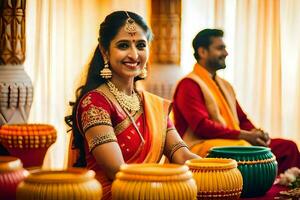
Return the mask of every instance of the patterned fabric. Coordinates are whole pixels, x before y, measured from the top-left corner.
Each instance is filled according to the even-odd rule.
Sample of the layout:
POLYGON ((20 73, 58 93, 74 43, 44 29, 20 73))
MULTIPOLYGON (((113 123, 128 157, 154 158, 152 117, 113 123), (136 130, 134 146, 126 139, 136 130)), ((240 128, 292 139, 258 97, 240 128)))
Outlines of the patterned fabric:
MULTIPOLYGON (((133 126, 130 120, 127 116, 122 110, 117 108, 101 91, 97 90, 93 90, 84 96, 78 107, 78 123, 81 128, 83 135, 89 128, 100 125, 106 125, 114 127, 114 134, 116 137, 122 152, 125 161, 132 157, 138 150, 141 144, 141 140, 137 132, 133 126)), ((144 118, 141 111, 135 114, 134 118, 138 127, 144 138, 149 138, 148 133, 144 131, 144 118)), ((149 148, 150 143, 145 145, 149 148)), ((101 137, 102 135, 98 136, 101 137)), ((112 139, 109 140, 113 141, 112 139)), ((89 157, 89 155, 86 156, 89 157)))
POLYGON ((107 133, 102 135, 98 135, 94 137, 89 141, 88 140, 89 152, 90 152, 96 147, 99 145, 111 142, 117 142, 117 139, 114 133, 112 132, 107 133))
POLYGON ((88 109, 82 112, 81 120, 82 124, 83 131, 86 132, 86 130, 94 126, 99 125, 107 125, 112 126, 111 120, 109 115, 107 111, 100 107, 94 106, 95 105, 90 105, 88 109))

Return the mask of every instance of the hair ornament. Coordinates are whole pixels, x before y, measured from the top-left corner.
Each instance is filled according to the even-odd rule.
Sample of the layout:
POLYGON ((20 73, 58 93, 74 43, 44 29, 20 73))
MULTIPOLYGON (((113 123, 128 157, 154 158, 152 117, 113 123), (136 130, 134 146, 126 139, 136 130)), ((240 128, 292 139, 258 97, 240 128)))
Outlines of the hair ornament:
POLYGON ((134 19, 132 19, 129 15, 127 11, 125 11, 125 12, 128 17, 125 23, 125 28, 124 28, 126 32, 132 35, 134 35, 137 31, 137 27, 135 22, 134 19))

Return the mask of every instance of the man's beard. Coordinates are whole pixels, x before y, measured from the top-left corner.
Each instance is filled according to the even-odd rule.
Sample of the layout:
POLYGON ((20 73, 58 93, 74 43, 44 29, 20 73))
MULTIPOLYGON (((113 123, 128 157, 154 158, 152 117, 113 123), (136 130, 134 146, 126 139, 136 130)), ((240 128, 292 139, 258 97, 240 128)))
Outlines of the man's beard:
POLYGON ((223 63, 221 63, 219 58, 213 58, 215 59, 211 59, 207 60, 207 66, 212 69, 216 71, 220 69, 225 69, 226 67, 225 59, 223 63))

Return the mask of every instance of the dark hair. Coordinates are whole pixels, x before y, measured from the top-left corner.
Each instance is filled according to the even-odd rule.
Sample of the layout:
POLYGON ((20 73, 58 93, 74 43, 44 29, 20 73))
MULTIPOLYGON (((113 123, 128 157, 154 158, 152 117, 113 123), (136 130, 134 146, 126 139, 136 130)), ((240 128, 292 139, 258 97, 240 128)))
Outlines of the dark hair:
POLYGON ((200 47, 204 47, 202 48, 208 49, 211 43, 211 38, 214 37, 223 37, 224 33, 222 30, 218 29, 204 29, 197 34, 193 40, 192 44, 194 49, 194 56, 197 61, 199 60, 198 49, 200 47))
MULTIPOLYGON (((94 54, 90 63, 85 84, 79 87, 76 91, 76 102, 70 102, 70 106, 72 106, 72 115, 66 116, 65 121, 72 129, 73 135, 72 148, 76 148, 79 149, 79 156, 76 162, 73 166, 76 167, 85 167, 86 165, 84 145, 84 139, 82 135, 76 122, 76 114, 78 104, 81 98, 87 93, 92 90, 96 88, 107 81, 99 75, 101 70, 104 68, 104 61, 99 48, 97 44, 94 54)), ((105 20, 101 23, 99 33, 99 38, 98 40, 100 45, 104 50, 108 50, 111 42, 125 23, 128 18, 126 11, 116 11, 106 16, 105 20)), ((127 11, 128 15, 134 20, 136 24, 140 26, 145 32, 147 40, 150 41, 152 40, 152 33, 150 29, 142 17, 132 12, 127 11)), ((135 80, 139 80, 136 77, 135 80)))

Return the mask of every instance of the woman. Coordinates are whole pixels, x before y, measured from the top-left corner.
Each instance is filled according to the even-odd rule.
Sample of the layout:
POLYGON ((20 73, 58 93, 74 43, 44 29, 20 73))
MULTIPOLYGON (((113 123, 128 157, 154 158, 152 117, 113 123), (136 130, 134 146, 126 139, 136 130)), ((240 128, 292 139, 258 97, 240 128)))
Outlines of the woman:
POLYGON ((110 191, 111 183, 119 169, 120 165, 127 163, 157 163, 161 160, 163 153, 173 163, 183 164, 186 160, 200 157, 191 153, 178 134, 172 123, 168 117, 169 109, 169 102, 152 94, 142 91, 137 91, 135 87, 135 81, 145 77, 146 73, 146 66, 149 56, 149 43, 152 38, 152 32, 141 17, 135 13, 124 11, 118 11, 112 13, 106 17, 100 27, 99 40, 99 45, 96 49, 94 55, 90 64, 86 82, 83 86, 79 88, 79 95, 74 105, 71 118, 66 116, 67 122, 73 121, 72 125, 75 147, 80 149, 80 157, 75 166, 86 166, 96 172, 96 177, 102 184, 104 191, 104 199, 111 197, 110 191))

